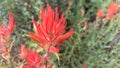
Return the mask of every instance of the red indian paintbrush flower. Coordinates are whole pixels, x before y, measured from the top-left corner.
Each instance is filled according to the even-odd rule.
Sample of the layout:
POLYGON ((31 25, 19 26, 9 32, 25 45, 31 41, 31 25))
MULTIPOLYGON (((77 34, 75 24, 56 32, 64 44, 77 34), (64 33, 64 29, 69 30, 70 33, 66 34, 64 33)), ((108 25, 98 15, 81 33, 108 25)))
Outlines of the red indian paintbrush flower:
POLYGON ((9 42, 8 38, 9 40, 8 36, 9 37, 13 30, 15 25, 14 18, 12 13, 9 13, 9 19, 8 26, 5 26, 0 24, 0 53, 4 54, 2 55, 7 55, 8 53, 8 48, 4 45, 7 45, 5 44, 9 42))
POLYGON ((88 65, 84 64, 84 68, 87 68, 87 66, 88 65))
POLYGON ((113 2, 108 6, 107 11, 107 16, 109 16, 116 15, 119 10, 118 4, 114 2, 113 2))
POLYGON ((41 68, 43 66, 42 57, 43 56, 41 56, 36 52, 32 52, 34 51, 29 50, 27 55, 26 58, 26 62, 29 64, 26 66, 21 67, 24 68, 41 68))
POLYGON ((96 14, 97 19, 98 18, 101 18, 103 15, 103 10, 101 9, 99 9, 96 14))
POLYGON ((64 13, 59 17, 58 9, 56 6, 55 10, 52 10, 50 6, 49 5, 48 3, 46 6, 46 10, 42 8, 40 14, 40 23, 37 24, 34 18, 32 18, 32 20, 36 30, 36 34, 35 35, 32 31, 30 34, 31 38, 36 41, 39 42, 43 43, 40 45, 40 46, 46 50, 54 53, 57 52, 59 52, 59 46, 62 42, 68 38, 73 34, 73 30, 71 29, 66 33, 65 34, 66 22, 64 17, 64 13))
POLYGON ((22 66, 22 68, 52 68, 52 66, 49 66, 45 67, 44 58, 37 53, 39 52, 28 50, 27 51, 27 55, 25 59, 27 63, 27 65, 26 66, 22 66))
POLYGON ((5 43, 5 42, 7 38, 12 32, 14 28, 15 24, 14 18, 12 13, 9 13, 9 21, 8 26, 4 26, 0 24, 0 41, 1 43, 5 43))
POLYGON ((110 20, 116 17, 117 14, 119 10, 118 4, 114 2, 113 2, 108 6, 107 11, 106 18, 103 20, 110 20))

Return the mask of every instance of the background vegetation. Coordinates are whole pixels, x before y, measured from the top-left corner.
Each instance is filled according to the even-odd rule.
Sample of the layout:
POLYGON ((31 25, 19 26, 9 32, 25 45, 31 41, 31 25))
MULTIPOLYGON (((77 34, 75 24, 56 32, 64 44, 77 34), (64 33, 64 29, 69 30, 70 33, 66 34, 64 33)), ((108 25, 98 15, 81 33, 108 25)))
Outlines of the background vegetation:
MULTIPOLYGON (((74 33, 73 36, 66 41, 61 45, 60 52, 59 57, 60 55, 60 64, 59 66, 55 57, 54 61, 56 61, 56 66, 59 68, 83 68, 83 65, 86 64, 87 66, 87 68, 119 68, 120 66, 120 44, 119 40, 120 32, 120 14, 119 12, 116 18, 109 21, 108 21, 100 26, 94 26, 99 22, 95 22, 96 18, 96 14, 97 10, 102 8, 102 9, 106 10, 107 7, 113 0, 0 0, 0 23, 7 24, 8 20, 8 13, 11 12, 14 14, 16 23, 16 27, 13 34, 13 39, 16 40, 15 47, 16 47, 14 50, 20 49, 19 48, 20 43, 24 43, 28 45, 28 47, 34 47, 35 43, 29 38, 24 36, 25 34, 29 34, 30 31, 33 31, 32 20, 31 22, 31 17, 34 16, 36 20, 39 20, 39 15, 40 9, 43 5, 44 7, 46 3, 49 3, 52 7, 53 8, 57 6, 59 9, 60 15, 63 11, 65 14, 65 15, 67 22, 67 29, 72 28, 74 29, 74 33), (85 29, 84 24, 85 20, 89 20, 88 29, 85 29)), ((114 0, 116 3, 120 3, 120 0, 114 0)), ((7 67, 2 67, 5 68, 7 67)))

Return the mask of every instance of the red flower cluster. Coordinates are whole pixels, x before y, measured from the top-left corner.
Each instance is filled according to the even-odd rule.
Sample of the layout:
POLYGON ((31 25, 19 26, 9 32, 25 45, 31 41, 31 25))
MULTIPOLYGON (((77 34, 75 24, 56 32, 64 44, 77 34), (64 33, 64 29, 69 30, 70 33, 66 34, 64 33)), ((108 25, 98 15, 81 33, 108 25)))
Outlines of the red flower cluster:
POLYGON ((108 6, 107 11, 107 17, 110 17, 117 14, 119 10, 118 4, 114 2, 113 2, 108 6))
MULTIPOLYGON (((64 16, 64 12, 60 17, 59 15, 57 6, 53 11, 49 5, 48 3, 46 6, 46 10, 42 8, 41 12, 40 13, 40 23, 37 24, 34 18, 32 18, 32 20, 36 30, 36 31, 35 35, 32 31, 30 34, 30 37, 34 40, 41 43, 38 45, 43 48, 47 51, 44 57, 40 55, 39 54, 37 51, 28 50, 24 44, 21 44, 21 47, 19 55, 20 56, 19 58, 26 61, 27 62, 26 65, 22 66, 22 68, 53 68, 53 66, 51 66, 50 60, 51 62, 49 52, 56 53, 60 52, 59 51, 59 48, 61 43, 68 38, 73 34, 73 30, 71 29, 66 33, 65 34, 66 22, 64 16)), ((14 18, 11 12, 9 15, 9 21, 8 26, 6 26, 0 25, 0 53, 2 53, 2 55, 9 55, 7 56, 2 56, 7 60, 9 61, 7 62, 11 62, 11 58, 10 53, 9 54, 11 48, 6 46, 8 43, 9 45, 9 37, 11 34, 14 28, 15 24, 14 18)), ((13 65, 12 62, 11 65, 13 65)))
POLYGON ((98 18, 101 18, 103 15, 103 10, 101 9, 99 9, 96 14, 97 19, 98 18))
POLYGON ((87 68, 87 66, 88 65, 84 64, 84 68, 87 68))
POLYGON ((118 4, 114 2, 113 2, 108 6, 107 11, 107 12, 105 20, 110 20, 116 17, 117 14, 119 10, 118 4))
MULTIPOLYGON (((119 8, 117 3, 116 2, 112 2, 112 3, 108 5, 105 18, 103 18, 103 21, 107 21, 112 19, 116 17, 117 13, 119 12, 119 8)), ((101 9, 100 8, 96 14, 97 19, 98 18, 102 18, 103 16, 104 11, 101 9)))
POLYGON ((5 41, 6 41, 8 36, 12 33, 13 30, 15 25, 14 18, 12 13, 9 13, 9 21, 8 26, 4 26, 0 24, 0 41, 1 43, 5 43, 5 41))
POLYGON ((9 21, 8 26, 4 26, 0 24, 0 53, 2 53, 3 54, 4 52, 4 55, 8 54, 8 47, 7 49, 6 44, 8 44, 10 34, 11 34, 14 28, 15 24, 14 18, 12 13, 9 13, 9 21))
POLYGON ((27 65, 21 67, 23 68, 53 68, 51 67, 53 66, 48 66, 46 67, 46 66, 44 62, 44 57, 43 57, 38 54, 39 53, 35 51, 27 50, 26 46, 22 44, 21 47, 20 57, 22 58, 26 58, 25 59, 27 63, 27 65))
POLYGON ((64 13, 59 17, 58 9, 56 6, 55 10, 52 10, 50 6, 49 5, 48 3, 46 6, 46 10, 42 8, 40 14, 40 23, 37 24, 34 18, 32 18, 33 23, 36 31, 35 31, 36 33, 35 34, 32 32, 30 32, 30 37, 34 40, 38 42, 40 42, 40 44, 38 44, 39 46, 43 48, 47 51, 44 57, 40 56, 35 50, 34 52, 30 50, 26 50, 28 49, 23 44, 21 45, 20 56, 21 59, 25 59, 27 63, 27 65, 26 66, 22 66, 22 68, 53 68, 53 67, 48 65, 48 62, 52 60, 50 60, 49 52, 56 53, 60 52, 59 51, 59 48, 61 43, 68 38, 73 34, 73 30, 71 29, 66 33, 65 34, 66 22, 64 17, 64 13), (44 62, 46 61, 47 63, 44 62))
POLYGON ((48 3, 47 5, 46 5, 46 10, 42 8, 40 14, 40 23, 37 24, 34 18, 32 18, 33 22, 34 25, 36 30, 36 34, 35 35, 32 31, 30 34, 31 38, 36 41, 39 42, 41 42, 40 47, 44 48, 46 51, 54 53, 58 53, 59 51, 60 43, 61 45, 62 41, 66 40, 68 38, 73 34, 73 30, 71 29, 66 33, 65 34, 66 22, 64 16, 64 12, 61 16, 60 18, 59 16, 58 9, 56 6, 55 11, 51 9, 51 8, 48 3))

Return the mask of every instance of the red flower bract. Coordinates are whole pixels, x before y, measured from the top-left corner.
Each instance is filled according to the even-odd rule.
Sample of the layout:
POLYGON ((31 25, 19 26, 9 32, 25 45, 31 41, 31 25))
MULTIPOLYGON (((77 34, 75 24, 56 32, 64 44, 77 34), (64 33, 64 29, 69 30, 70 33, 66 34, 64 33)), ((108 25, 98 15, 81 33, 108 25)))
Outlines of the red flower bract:
POLYGON ((84 68, 87 68, 87 66, 88 65, 84 64, 84 68))
POLYGON ((8 26, 4 26, 0 24, 0 41, 1 43, 5 43, 5 42, 7 38, 12 32, 14 28, 15 24, 14 18, 12 13, 9 13, 9 21, 8 26))
POLYGON ((46 50, 48 51, 48 48, 51 52, 55 52, 50 50, 52 49, 49 49, 50 46, 54 46, 54 49, 53 47, 51 48, 58 52, 59 52, 59 51, 55 49, 59 49, 59 46, 62 42, 63 41, 70 37, 73 33, 73 30, 71 29, 66 33, 65 34, 66 22, 64 17, 64 13, 59 17, 58 9, 56 6, 55 11, 51 9, 51 8, 48 3, 47 5, 46 5, 46 10, 42 8, 40 14, 40 23, 37 24, 34 18, 32 18, 32 20, 36 30, 36 34, 35 35, 32 31, 30 34, 31 38, 34 40, 38 42, 41 42, 42 43, 41 46, 42 47, 46 50))
POLYGON ((28 64, 28 65, 21 67, 24 68, 41 68, 43 66, 42 57, 43 56, 41 56, 35 51, 28 50, 27 53, 27 57, 26 55, 25 59, 28 64))
POLYGON ((99 9, 96 14, 97 19, 98 18, 101 18, 103 15, 103 10, 101 9, 99 9))
POLYGON ((108 7, 107 12, 107 16, 111 16, 117 14, 117 13, 119 10, 118 4, 114 2, 112 2, 108 7))
POLYGON ((43 56, 41 56, 36 52, 31 51, 29 50, 27 55, 26 60, 29 65, 27 65, 31 68, 31 67, 34 68, 41 68, 43 66, 42 57, 43 56))
POLYGON ((106 17, 102 20, 105 21, 107 21, 113 19, 117 16, 117 14, 119 11, 119 7, 117 3, 116 2, 112 2, 111 5, 110 3, 107 9, 106 17))
POLYGON ((118 4, 114 2, 113 2, 108 6, 107 11, 107 15, 105 19, 108 20, 110 20, 116 17, 117 12, 118 14, 119 9, 118 4))
POLYGON ((3 26, 5 25, 0 24, 0 52, 3 56, 4 54, 4 58, 7 54, 8 56, 8 46, 7 48, 6 44, 9 44, 9 37, 12 32, 14 28, 15 24, 14 18, 12 13, 9 13, 9 19, 8 26, 3 26))
MULTIPOLYGON (((45 66, 44 59, 40 54, 39 56, 38 52, 30 50, 27 50, 26 48, 27 53, 27 57, 26 55, 25 59, 27 63, 27 65, 21 67, 24 68, 46 68, 45 66)), ((47 68, 51 68, 53 67, 51 66, 47 66, 47 68)))

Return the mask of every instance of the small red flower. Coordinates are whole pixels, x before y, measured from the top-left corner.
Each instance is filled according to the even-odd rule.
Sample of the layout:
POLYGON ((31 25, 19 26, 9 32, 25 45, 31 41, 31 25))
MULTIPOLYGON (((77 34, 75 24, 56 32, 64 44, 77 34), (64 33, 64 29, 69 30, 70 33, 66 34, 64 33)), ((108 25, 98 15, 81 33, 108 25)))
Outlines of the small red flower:
POLYGON ((101 18, 103 15, 103 10, 101 9, 99 9, 96 14, 97 19, 98 18, 101 18))
POLYGON ((25 59, 28 64, 28 65, 21 67, 24 68, 42 68, 43 64, 42 56, 40 56, 37 52, 29 50, 27 54, 26 59, 25 59))
POLYGON ((64 13, 59 17, 58 9, 56 6, 55 11, 51 9, 51 8, 48 3, 47 5, 46 5, 46 10, 42 8, 40 14, 40 23, 37 24, 34 18, 32 18, 32 20, 36 30, 36 34, 35 35, 32 31, 30 34, 31 38, 36 41, 39 42, 43 43, 40 45, 40 46, 44 48, 44 49, 48 51, 48 50, 50 47, 53 48, 49 50, 54 53, 56 51, 57 52, 59 52, 59 46, 62 42, 68 38, 73 34, 73 30, 71 29, 66 33, 65 34, 66 22, 64 17, 64 13), (51 50, 54 49, 55 51, 53 51, 51 50), (51 47, 52 45, 53 47, 51 47))
POLYGON ((8 26, 4 26, 0 24, 0 41, 1 43, 5 43, 7 38, 12 32, 14 28, 15 24, 14 18, 12 13, 9 13, 9 21, 8 26))
MULTIPOLYGON (((38 52, 29 50, 27 51, 27 55, 25 59, 27 63, 27 65, 26 66, 22 66, 22 68, 46 68, 45 66, 44 59, 43 57, 38 54, 38 52)), ((47 66, 47 68, 51 68, 53 67, 51 66, 47 66)))
POLYGON ((84 68, 87 68, 87 66, 88 65, 84 64, 84 68))
POLYGON ((118 4, 114 2, 113 2, 108 6, 107 11, 107 16, 111 16, 117 14, 117 13, 119 10, 118 4))
POLYGON ((9 38, 8 38, 12 32, 14 28, 15 24, 13 14, 11 13, 9 13, 9 19, 8 26, 3 26, 5 25, 0 24, 0 52, 5 59, 8 59, 6 57, 10 56, 9 55, 8 49, 10 49, 5 45, 9 43, 9 38))
POLYGON ((118 14, 119 9, 118 4, 114 2, 113 2, 108 6, 107 10, 107 14, 105 15, 107 15, 105 19, 103 20, 110 20, 116 17, 117 12, 118 14))

